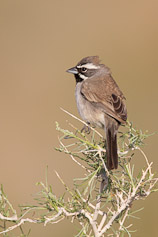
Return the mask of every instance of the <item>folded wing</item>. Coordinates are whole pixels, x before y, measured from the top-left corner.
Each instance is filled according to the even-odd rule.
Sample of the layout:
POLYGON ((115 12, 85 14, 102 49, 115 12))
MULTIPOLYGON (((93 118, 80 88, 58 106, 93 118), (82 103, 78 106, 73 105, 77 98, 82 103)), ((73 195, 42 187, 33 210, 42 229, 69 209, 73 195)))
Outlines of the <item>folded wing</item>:
POLYGON ((125 97, 114 80, 111 76, 112 75, 108 74, 103 77, 100 77, 87 79, 82 83, 81 92, 81 93, 84 97, 86 99, 95 105, 99 107, 108 115, 119 121, 120 123, 124 123, 127 119, 127 111, 124 102, 125 97))

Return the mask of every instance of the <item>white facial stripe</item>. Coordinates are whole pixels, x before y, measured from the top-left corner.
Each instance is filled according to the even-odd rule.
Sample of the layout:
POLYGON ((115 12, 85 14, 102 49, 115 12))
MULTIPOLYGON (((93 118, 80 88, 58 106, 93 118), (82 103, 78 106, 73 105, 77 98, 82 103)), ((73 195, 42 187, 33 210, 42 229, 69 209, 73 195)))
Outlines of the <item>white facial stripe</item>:
POLYGON ((78 74, 80 77, 81 78, 84 80, 88 79, 89 78, 84 75, 80 73, 78 74))
POLYGON ((88 69, 99 69, 100 67, 101 66, 97 66, 92 63, 89 63, 85 64, 77 66, 77 68, 83 68, 84 67, 88 69))

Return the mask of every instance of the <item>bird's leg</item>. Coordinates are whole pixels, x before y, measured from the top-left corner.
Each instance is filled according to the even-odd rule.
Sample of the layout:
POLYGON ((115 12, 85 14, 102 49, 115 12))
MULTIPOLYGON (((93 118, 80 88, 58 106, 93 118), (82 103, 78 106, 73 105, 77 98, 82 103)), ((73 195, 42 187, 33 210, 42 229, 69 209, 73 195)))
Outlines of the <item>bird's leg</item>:
MULTIPOLYGON (((83 132, 87 134, 90 134, 91 130, 90 125, 89 127, 90 123, 88 121, 86 126, 85 124, 81 130, 81 133, 83 133, 83 132)), ((68 135, 63 138, 65 139, 69 139, 74 138, 68 135)), ((76 135, 78 131, 76 131, 75 134, 76 135)))
POLYGON ((81 133, 85 132, 86 134, 90 134, 91 130, 90 125, 89 127, 90 123, 88 121, 86 126, 85 124, 81 130, 81 133))

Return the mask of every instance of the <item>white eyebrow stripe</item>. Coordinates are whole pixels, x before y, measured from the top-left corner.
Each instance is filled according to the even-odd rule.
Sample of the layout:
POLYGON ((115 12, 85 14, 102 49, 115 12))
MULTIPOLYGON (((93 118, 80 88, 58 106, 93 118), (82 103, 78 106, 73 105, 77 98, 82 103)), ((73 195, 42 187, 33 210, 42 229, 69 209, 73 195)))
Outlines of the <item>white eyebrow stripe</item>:
POLYGON ((84 75, 80 73, 77 75, 80 75, 78 76, 84 80, 88 79, 89 78, 84 75))
POLYGON ((88 64, 78 65, 77 68, 83 68, 84 67, 88 69, 99 69, 100 67, 101 66, 97 66, 92 63, 86 63, 88 64))

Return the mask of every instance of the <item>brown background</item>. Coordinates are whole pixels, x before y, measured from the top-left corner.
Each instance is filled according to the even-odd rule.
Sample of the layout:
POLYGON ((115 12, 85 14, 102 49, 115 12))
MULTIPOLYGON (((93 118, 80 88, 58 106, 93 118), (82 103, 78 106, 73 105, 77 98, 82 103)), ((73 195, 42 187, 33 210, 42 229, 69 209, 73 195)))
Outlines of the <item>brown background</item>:
MULTIPOLYGON (((80 169, 62 154, 54 151, 54 147, 58 146, 57 135, 55 128, 55 121, 59 122, 63 127, 67 126, 65 121, 70 118, 59 109, 62 107, 78 116, 75 102, 74 93, 75 82, 72 76, 65 73, 65 70, 74 65, 84 56, 99 55, 103 62, 111 68, 115 79, 124 93, 127 99, 128 112, 129 120, 134 122, 135 126, 144 130, 148 129, 150 133, 157 131, 157 104, 158 68, 157 64, 158 50, 158 16, 157 12, 158 6, 157 0, 136 0, 132 1, 122 0, 116 1, 101 0, 97 1, 89 0, 83 1, 69 0, 65 1, 53 0, 29 0, 25 1, 19 0, 0 0, 0 156, 1 160, 0 175, 0 181, 4 186, 6 192, 16 208, 18 204, 32 203, 33 195, 39 190, 35 183, 45 179, 45 171, 47 164, 49 168, 49 181, 53 186, 53 190, 58 194, 63 193, 63 188, 54 173, 56 169, 70 186, 74 177, 81 177, 83 173, 80 169)), ((139 202, 138 206, 146 208, 138 214, 141 220, 134 220, 133 230, 138 229, 132 236, 137 237, 157 236, 158 204, 157 194, 153 194, 145 201, 139 202)), ((77 227, 67 221, 63 224, 49 225, 47 227, 32 225, 32 231, 30 236, 73 236, 77 231, 77 227)), ((154 160, 154 172, 158 169, 157 148, 157 135, 148 139, 147 145, 144 149, 149 157, 150 161, 154 160)), ((136 165, 141 164, 136 159, 136 165)))

